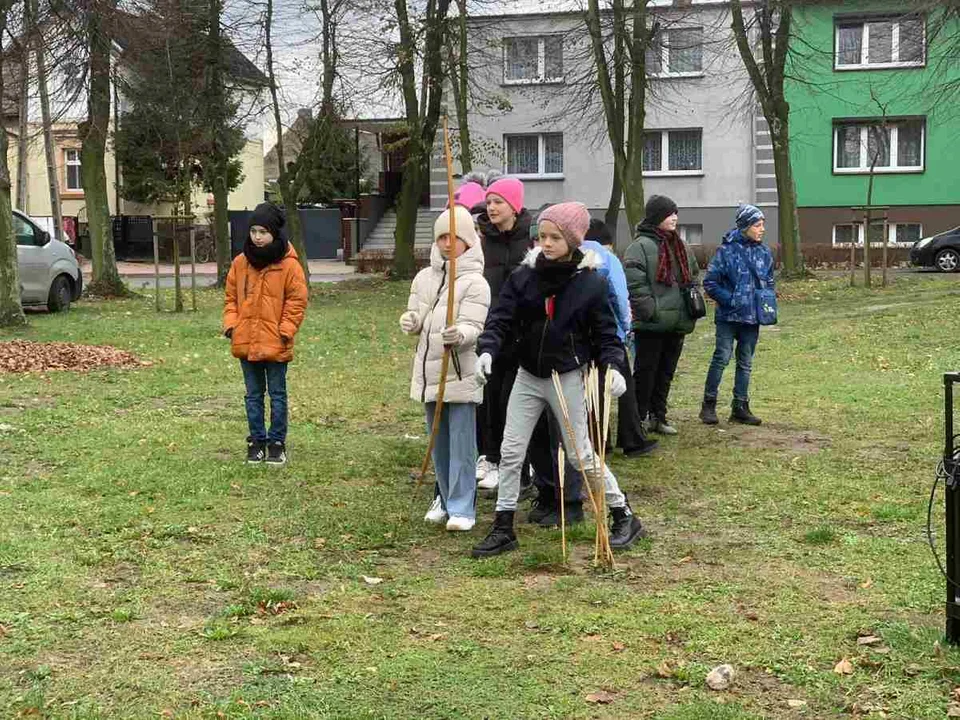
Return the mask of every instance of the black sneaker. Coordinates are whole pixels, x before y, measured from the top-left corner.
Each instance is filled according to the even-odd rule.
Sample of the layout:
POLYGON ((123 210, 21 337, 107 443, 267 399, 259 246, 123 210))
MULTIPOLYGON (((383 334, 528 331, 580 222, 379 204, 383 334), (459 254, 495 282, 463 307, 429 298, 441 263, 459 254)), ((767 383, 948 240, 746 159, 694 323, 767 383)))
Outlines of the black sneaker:
POLYGON ((266 458, 266 443, 249 438, 247 440, 247 455, 246 462, 249 464, 258 464, 263 462, 266 458))
POLYGON ((266 463, 272 465, 284 465, 287 461, 285 449, 285 445, 283 442, 275 441, 274 442, 270 442, 267 448, 267 454, 266 463))
POLYGON ((636 540, 648 536, 641 522, 632 512, 628 506, 616 508, 611 508, 612 523, 610 529, 609 541, 611 549, 618 550, 629 548, 636 540))
MULTIPOLYGON (((564 521, 567 526, 582 523, 585 519, 582 501, 573 501, 564 503, 564 521)), ((555 507, 550 513, 540 518, 537 522, 540 527, 549 528, 560 526, 561 522, 559 510, 555 507)))
POLYGON ((556 514, 557 508, 557 502, 553 488, 545 488, 541 487, 531 503, 531 508, 527 516, 527 522, 532 523, 540 523, 543 518, 549 515, 556 514))
POLYGON ((624 456, 628 458, 635 458, 650 454, 652 452, 657 449, 659 442, 655 440, 644 438, 638 446, 628 448, 624 448, 624 456))

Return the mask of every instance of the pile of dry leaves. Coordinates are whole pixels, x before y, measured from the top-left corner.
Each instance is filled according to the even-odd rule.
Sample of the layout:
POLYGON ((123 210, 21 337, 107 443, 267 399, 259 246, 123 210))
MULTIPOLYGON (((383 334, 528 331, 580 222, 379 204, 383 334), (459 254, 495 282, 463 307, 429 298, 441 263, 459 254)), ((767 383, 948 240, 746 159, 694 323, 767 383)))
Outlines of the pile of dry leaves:
POLYGON ((0 343, 0 372, 41 372, 53 370, 84 371, 106 366, 115 367, 140 366, 151 363, 144 363, 131 353, 108 346, 98 346, 59 342, 36 342, 13 340, 0 343))

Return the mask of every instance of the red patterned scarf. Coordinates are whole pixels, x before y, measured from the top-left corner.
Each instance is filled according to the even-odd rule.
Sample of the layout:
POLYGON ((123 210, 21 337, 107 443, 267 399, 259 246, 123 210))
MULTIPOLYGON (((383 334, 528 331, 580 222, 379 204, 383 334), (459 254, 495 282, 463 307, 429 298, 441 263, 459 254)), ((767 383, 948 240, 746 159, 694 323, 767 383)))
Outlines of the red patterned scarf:
POLYGON ((674 260, 679 264, 682 281, 684 285, 690 284, 691 280, 686 249, 682 240, 676 231, 666 231, 658 228, 654 231, 661 241, 658 245, 658 263, 656 275, 656 282, 672 287, 676 280, 673 264, 674 260))

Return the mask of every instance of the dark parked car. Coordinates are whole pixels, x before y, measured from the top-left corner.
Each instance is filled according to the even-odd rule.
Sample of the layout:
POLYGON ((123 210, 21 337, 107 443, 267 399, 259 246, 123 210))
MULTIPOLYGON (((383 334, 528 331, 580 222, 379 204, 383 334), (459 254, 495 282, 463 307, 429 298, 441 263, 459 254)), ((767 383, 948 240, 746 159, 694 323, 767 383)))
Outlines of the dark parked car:
POLYGON ((912 264, 926 267, 931 267, 943 272, 955 272, 960 271, 960 226, 951 230, 929 237, 923 238, 915 243, 910 253, 910 260, 912 264))

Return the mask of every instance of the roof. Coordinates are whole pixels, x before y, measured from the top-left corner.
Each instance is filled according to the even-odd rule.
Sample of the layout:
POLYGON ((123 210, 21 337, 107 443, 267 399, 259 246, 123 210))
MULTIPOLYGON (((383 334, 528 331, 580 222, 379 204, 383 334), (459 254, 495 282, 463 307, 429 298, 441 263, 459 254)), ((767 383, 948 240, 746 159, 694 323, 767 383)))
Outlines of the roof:
MULTIPOLYGON (((267 85, 269 81, 265 74, 224 35, 223 40, 226 75, 234 82, 262 87, 267 85)), ((156 32, 158 20, 156 14, 148 13, 137 15, 117 10, 117 21, 114 30, 114 40, 124 52, 132 45, 136 45, 136 39, 156 32)))

